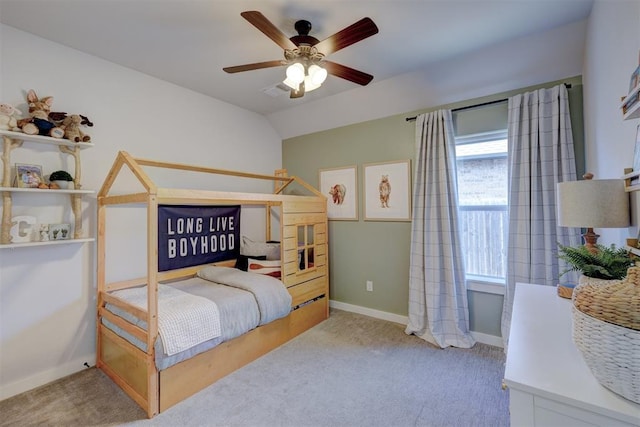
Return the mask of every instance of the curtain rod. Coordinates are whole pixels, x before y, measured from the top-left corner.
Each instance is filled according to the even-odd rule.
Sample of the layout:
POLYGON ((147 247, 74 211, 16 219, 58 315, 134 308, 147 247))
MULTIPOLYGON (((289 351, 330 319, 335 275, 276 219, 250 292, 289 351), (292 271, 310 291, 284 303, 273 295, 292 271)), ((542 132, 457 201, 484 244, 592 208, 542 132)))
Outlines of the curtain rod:
MULTIPOLYGON (((504 102, 508 100, 508 98, 503 98, 505 99, 501 99, 482 103, 456 108, 451 110, 452 112, 456 112, 474 108, 479 107, 486 106, 490 105, 504 102)), ((412 116, 414 117, 410 117, 404 118, 407 122, 416 120, 417 116, 412 116)), ((572 86, 571 84, 565 83, 565 87, 569 90, 572 86)))

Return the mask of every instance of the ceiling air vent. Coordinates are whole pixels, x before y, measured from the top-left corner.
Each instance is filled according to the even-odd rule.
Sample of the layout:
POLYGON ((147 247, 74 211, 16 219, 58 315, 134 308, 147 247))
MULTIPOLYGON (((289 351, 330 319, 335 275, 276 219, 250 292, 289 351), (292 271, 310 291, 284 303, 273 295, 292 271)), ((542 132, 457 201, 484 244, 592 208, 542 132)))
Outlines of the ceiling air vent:
POLYGON ((290 88, 284 84, 282 83, 278 83, 278 84, 261 89, 262 92, 270 96, 275 98, 284 94, 289 94, 290 90, 290 88))

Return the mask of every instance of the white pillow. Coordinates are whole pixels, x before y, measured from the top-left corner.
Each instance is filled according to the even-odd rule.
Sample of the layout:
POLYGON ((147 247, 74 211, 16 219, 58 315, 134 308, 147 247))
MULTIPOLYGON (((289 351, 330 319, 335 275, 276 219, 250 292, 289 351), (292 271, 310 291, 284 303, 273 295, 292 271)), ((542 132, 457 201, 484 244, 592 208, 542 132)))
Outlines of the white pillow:
POLYGON ((266 256, 268 260, 280 260, 280 243, 275 243, 257 242, 253 241, 246 236, 242 236, 242 243, 240 251, 240 255, 253 256, 266 256))

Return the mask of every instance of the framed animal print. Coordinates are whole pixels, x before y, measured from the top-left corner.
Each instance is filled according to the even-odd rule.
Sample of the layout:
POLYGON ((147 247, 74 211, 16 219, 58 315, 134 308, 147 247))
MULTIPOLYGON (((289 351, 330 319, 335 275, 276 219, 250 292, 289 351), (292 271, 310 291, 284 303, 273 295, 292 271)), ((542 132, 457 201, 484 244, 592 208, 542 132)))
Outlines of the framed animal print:
POLYGON ((358 203, 357 168, 356 166, 343 167, 319 170, 319 188, 323 195, 327 196, 327 212, 329 220, 358 220, 358 203))
POLYGON ((364 194, 364 219, 371 221, 411 221, 411 175, 410 160, 403 160, 379 163, 363 164, 364 194))

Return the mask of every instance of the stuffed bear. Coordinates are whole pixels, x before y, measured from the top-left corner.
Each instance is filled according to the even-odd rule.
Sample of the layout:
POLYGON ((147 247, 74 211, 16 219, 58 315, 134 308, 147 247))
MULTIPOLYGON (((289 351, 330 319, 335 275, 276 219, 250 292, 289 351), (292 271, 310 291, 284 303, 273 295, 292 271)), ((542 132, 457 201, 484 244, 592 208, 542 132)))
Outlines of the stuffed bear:
POLYGON ((29 109, 30 118, 18 120, 18 125, 24 133, 31 135, 37 134, 57 138, 62 138, 64 134, 63 130, 50 120, 49 115, 54 98, 50 96, 39 99, 34 90, 30 89, 27 94, 27 98, 29 109))
POLYGON ((0 103, 0 129, 5 130, 15 131, 19 131, 17 120, 13 115, 19 115, 19 112, 16 108, 9 104, 0 103))
POLYGON ((94 125, 81 115, 73 114, 64 118, 61 127, 64 131, 64 138, 68 139, 75 142, 89 142, 91 137, 80 130, 80 125, 94 125))

